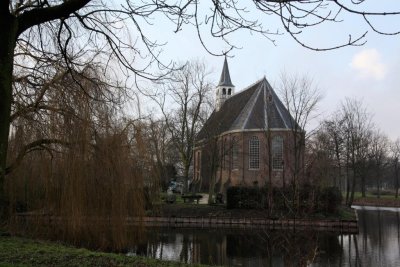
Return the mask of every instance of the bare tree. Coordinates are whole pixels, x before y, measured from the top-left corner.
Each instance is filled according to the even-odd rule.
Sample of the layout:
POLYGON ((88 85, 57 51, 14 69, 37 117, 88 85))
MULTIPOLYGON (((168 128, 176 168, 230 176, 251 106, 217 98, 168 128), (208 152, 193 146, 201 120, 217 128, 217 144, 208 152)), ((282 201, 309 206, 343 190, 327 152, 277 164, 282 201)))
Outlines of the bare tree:
POLYGON ((203 124, 207 116, 206 107, 209 101, 212 86, 208 79, 209 73, 206 68, 204 63, 194 61, 188 63, 180 70, 173 73, 170 81, 162 84, 158 84, 158 88, 150 96, 158 105, 163 115, 168 132, 171 136, 171 140, 178 152, 182 169, 182 173, 185 179, 184 189, 186 192, 189 179, 189 172, 193 156, 193 148, 196 136, 203 124))
POLYGON ((365 196, 365 172, 372 127, 371 117, 368 113, 365 107, 363 107, 362 102, 352 99, 346 99, 342 104, 340 112, 343 120, 343 137, 345 148, 345 162, 347 187, 346 194, 346 204, 351 205, 353 201, 357 179, 361 179, 361 188, 363 196, 365 196))
POLYGON ((390 148, 392 156, 394 173, 394 181, 395 193, 395 197, 398 198, 399 194, 399 184, 400 184, 399 180, 399 176, 400 170, 399 171, 400 165, 399 159, 400 161, 400 139, 397 139, 396 141, 391 144, 390 148))
POLYGON ((330 147, 330 152, 333 153, 332 159, 334 159, 336 170, 337 170, 334 176, 335 181, 334 182, 334 186, 338 186, 343 191, 342 179, 343 175, 342 173, 343 165, 344 147, 343 128, 343 123, 344 123, 343 119, 337 111, 333 116, 333 118, 329 120, 325 120, 323 123, 323 131, 325 131, 329 137, 330 147))
MULTIPOLYGON (((7 168, 6 190, 10 205, 10 213, 13 214, 21 203, 25 206, 25 210, 35 212, 40 210, 61 218, 54 230, 55 237, 59 234, 73 242, 80 240, 91 242, 90 236, 99 236, 107 230, 100 224, 93 226, 87 218, 108 218, 109 229, 113 229, 113 234, 116 238, 108 241, 118 243, 126 233, 125 220, 129 213, 142 216, 144 207, 142 199, 143 179, 150 168, 141 164, 150 158, 137 138, 140 127, 132 130, 132 123, 122 120, 116 103, 107 101, 107 90, 102 83, 98 84, 84 80, 79 81, 85 90, 82 90, 78 84, 70 83, 72 75, 67 73, 56 82, 47 84, 49 87, 38 105, 38 111, 28 103, 15 112, 10 138, 9 157, 10 164, 7 168), (39 109, 43 104, 51 108, 39 109)), ((21 225, 19 230, 33 227, 27 231, 37 234, 43 222, 39 215, 37 220, 32 220, 28 225, 21 225)), ((87 69, 85 76, 93 70, 87 69)), ((91 77, 96 77, 93 72, 91 77)), ((76 73, 75 78, 80 77, 76 73)))
POLYGON ((375 166, 376 176, 377 196, 379 199, 381 196, 381 188, 382 172, 387 163, 388 141, 387 137, 384 135, 378 130, 374 132, 373 131, 372 137, 370 143, 370 155, 369 155, 373 162, 375 166))
POLYGON ((331 136, 329 130, 328 132, 326 126, 323 122, 322 126, 317 130, 314 136, 307 142, 306 147, 306 169, 307 177, 310 181, 310 183, 316 186, 323 185, 332 185, 336 187, 338 186, 337 168, 336 164, 332 164, 336 162, 335 157, 335 150, 334 143, 331 136))
POLYGON ((281 77, 281 81, 280 92, 282 96, 283 103, 286 107, 292 117, 291 128, 291 134, 292 138, 291 145, 291 149, 290 153, 292 154, 293 162, 290 167, 292 175, 293 191, 295 197, 298 189, 299 181, 304 175, 304 157, 305 141, 311 134, 306 134, 305 130, 310 120, 316 116, 317 105, 321 98, 321 95, 318 89, 309 78, 305 76, 301 77, 296 75, 290 76, 283 73, 281 77))
POLYGON ((161 119, 158 120, 150 119, 148 130, 149 149, 155 158, 156 164, 157 178, 160 183, 162 188, 166 190, 169 181, 176 176, 176 166, 179 160, 179 156, 177 156, 177 150, 174 144, 165 121, 161 119))

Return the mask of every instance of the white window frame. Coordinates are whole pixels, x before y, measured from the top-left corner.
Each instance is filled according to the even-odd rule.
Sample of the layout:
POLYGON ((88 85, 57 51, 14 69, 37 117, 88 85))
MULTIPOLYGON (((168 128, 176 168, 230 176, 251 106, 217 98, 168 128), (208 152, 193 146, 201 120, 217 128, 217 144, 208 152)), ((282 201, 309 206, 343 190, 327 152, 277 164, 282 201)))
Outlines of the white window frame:
POLYGON ((283 161, 284 157, 283 144, 283 137, 279 135, 272 137, 271 147, 272 147, 271 155, 272 157, 272 169, 275 171, 282 171, 283 169, 284 162, 283 161))
POLYGON ((239 168, 239 144, 236 136, 235 135, 232 139, 232 170, 238 170, 239 168))

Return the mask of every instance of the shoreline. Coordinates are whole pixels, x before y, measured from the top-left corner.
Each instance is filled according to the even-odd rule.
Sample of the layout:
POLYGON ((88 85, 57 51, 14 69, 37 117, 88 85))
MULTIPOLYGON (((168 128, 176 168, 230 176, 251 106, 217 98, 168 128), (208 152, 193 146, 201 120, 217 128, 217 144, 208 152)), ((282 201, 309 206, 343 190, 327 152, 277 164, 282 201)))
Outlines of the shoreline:
POLYGON ((160 266, 167 267, 175 267, 180 266, 185 267, 193 266, 204 267, 209 265, 193 264, 187 264, 173 261, 153 259, 141 256, 130 256, 123 254, 105 252, 101 252, 93 250, 66 245, 56 241, 45 241, 38 239, 25 238, 8 235, 0 230, 0 266, 62 266, 68 267, 91 266, 120 266, 156 267, 160 266))
MULTIPOLYGON (((178 205, 165 205, 161 207, 155 213, 154 211, 142 217, 132 217, 126 218, 126 224, 134 226, 138 225, 146 227, 198 228, 223 228, 246 229, 297 230, 306 230, 325 231, 347 233, 358 233, 358 220, 356 210, 349 208, 343 206, 337 214, 315 214, 293 218, 293 216, 278 214, 274 216, 268 216, 264 210, 253 210, 227 209, 221 206, 216 206, 184 204, 178 205)), ((28 224, 33 220, 35 221, 40 220, 44 224, 52 225, 60 223, 63 219, 60 217, 50 215, 28 214, 18 214, 16 218, 21 225, 28 224)), ((109 222, 106 218, 97 218, 91 217, 86 220, 91 223, 96 223, 100 224, 109 222)))
POLYGON ((379 198, 381 199, 375 198, 360 198, 353 201, 352 206, 364 206, 379 207, 396 208, 400 208, 400 199, 391 199, 379 198))
POLYGON ((136 218, 131 218, 127 221, 129 225, 137 225, 141 224, 147 227, 162 227, 185 228, 223 228, 258 229, 281 230, 308 230, 323 231, 347 233, 351 234, 358 233, 358 222, 357 217, 355 220, 333 219, 276 219, 254 218, 213 217, 196 217, 180 216, 162 217, 150 216, 152 217, 136 218))

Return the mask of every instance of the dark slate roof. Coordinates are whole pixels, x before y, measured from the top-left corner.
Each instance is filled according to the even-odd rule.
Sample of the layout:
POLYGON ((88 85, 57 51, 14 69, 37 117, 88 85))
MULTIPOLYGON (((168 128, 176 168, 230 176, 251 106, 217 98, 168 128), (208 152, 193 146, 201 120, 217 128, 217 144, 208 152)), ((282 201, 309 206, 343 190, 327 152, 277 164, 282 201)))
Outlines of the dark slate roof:
POLYGON ((234 87, 234 86, 231 81, 228 65, 226 57, 225 58, 224 63, 221 75, 220 80, 218 84, 218 86, 225 86, 234 87))
POLYGON ((204 126, 197 136, 197 140, 201 140, 213 136, 221 134, 225 132, 230 131, 269 129, 292 129, 294 120, 288 111, 278 97, 267 80, 263 78, 239 93, 227 99, 218 112, 214 110, 210 117, 206 122, 204 126))

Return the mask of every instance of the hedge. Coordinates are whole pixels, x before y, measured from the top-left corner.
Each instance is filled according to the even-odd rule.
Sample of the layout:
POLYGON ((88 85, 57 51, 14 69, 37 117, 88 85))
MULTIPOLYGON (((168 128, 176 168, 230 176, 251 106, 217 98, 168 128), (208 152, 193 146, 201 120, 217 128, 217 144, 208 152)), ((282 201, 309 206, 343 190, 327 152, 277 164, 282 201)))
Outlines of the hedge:
MULTIPOLYGON (((311 211, 309 210, 331 213, 337 212, 338 208, 341 204, 342 200, 342 196, 340 190, 336 187, 328 187, 322 188, 307 184, 306 184, 299 188, 298 195, 299 207, 300 211, 311 211)), ((226 197, 228 209, 264 209, 268 208, 268 187, 248 187, 234 186, 228 188, 226 197)), ((290 187, 282 188, 275 187, 272 189, 273 197, 273 201, 274 209, 281 210, 290 210, 293 206, 293 187, 289 186, 290 187)))

